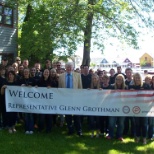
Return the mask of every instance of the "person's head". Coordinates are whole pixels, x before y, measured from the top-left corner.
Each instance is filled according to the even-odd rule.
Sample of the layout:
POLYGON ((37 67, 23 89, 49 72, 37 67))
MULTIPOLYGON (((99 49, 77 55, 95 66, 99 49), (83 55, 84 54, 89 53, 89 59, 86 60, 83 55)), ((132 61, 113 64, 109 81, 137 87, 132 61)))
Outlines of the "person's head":
POLYGON ((146 75, 145 79, 145 83, 149 85, 151 85, 152 79, 151 75, 146 75))
POLYGON ((12 71, 16 72, 15 71, 15 68, 11 65, 9 65, 7 69, 7 72, 12 71))
POLYGON ((80 66, 81 74, 83 74, 83 65, 80 66))
POLYGON ((126 68, 125 70, 126 78, 128 79, 132 79, 132 69, 130 68, 126 68))
POLYGON ((33 66, 30 70, 31 77, 35 77, 36 73, 36 68, 34 67, 33 66))
POLYGON ((7 76, 6 77, 9 82, 12 82, 16 80, 16 76, 14 71, 8 71, 7 76))
POLYGON ((19 69, 18 67, 19 71, 19 72, 23 72, 24 68, 24 66, 23 65, 19 65, 19 69))
POLYGON ((92 82, 99 81, 99 76, 98 75, 94 73, 93 75, 92 73, 92 82))
POLYGON ((34 66, 36 70, 36 71, 40 71, 41 69, 41 64, 39 63, 35 63, 34 66))
POLYGON ((152 76, 152 80, 151 81, 152 85, 154 85, 154 76, 152 76))
POLYGON ((115 89, 120 89, 118 88, 122 89, 125 89, 126 85, 125 87, 125 79, 123 75, 122 74, 118 74, 115 79, 115 89))
POLYGON ((23 71, 23 74, 24 78, 29 78, 30 76, 30 70, 27 68, 26 67, 23 71))
POLYGON ((66 71, 67 73, 71 73, 74 69, 74 64, 71 62, 67 62, 65 65, 66 71))
POLYGON ((87 65, 83 65, 83 74, 88 75, 89 73, 89 66, 87 65))
POLYGON ((50 71, 50 75, 51 77, 55 77, 57 73, 56 70, 57 69, 52 68, 50 71))
POLYGON ((103 70, 103 75, 107 75, 107 71, 105 70, 103 70))
POLYGON ((14 62, 12 65, 12 67, 14 67, 15 72, 18 73, 18 63, 14 62))
POLYGON ((55 62, 52 63, 52 68, 57 69, 57 63, 55 62))
POLYGON ((111 76, 114 76, 115 72, 115 71, 112 67, 109 72, 111 76))
POLYGON ((59 61, 57 62, 56 63, 57 69, 61 69, 61 62, 59 61))
POLYGON ((51 61, 50 60, 46 60, 45 65, 45 66, 47 69, 51 69, 51 61))
POLYGON ((24 68, 28 68, 29 64, 29 63, 28 59, 24 59, 23 62, 23 66, 24 68))
POLYGON ((65 73, 65 69, 63 68, 60 69, 60 74, 65 73))
POLYGON ((20 57, 16 57, 15 62, 18 63, 19 66, 21 63, 21 58, 20 57))
POLYGON ((5 67, 1 67, 0 70, 0 76, 4 78, 6 74, 6 70, 5 67))
POLYGON ((75 72, 80 73, 81 73, 79 68, 77 68, 76 67, 75 72))
POLYGON ((2 57, 2 64, 4 67, 7 66, 8 62, 8 58, 6 57, 2 57))
POLYGON ((118 74, 122 73, 122 69, 121 66, 117 66, 117 72, 118 74))
POLYGON ((108 75, 103 75, 102 78, 102 82, 104 85, 108 85, 109 84, 110 78, 108 75))
POLYGON ((89 72, 89 74, 93 75, 94 74, 94 70, 92 69, 90 69, 89 72))
POLYGON ((49 70, 50 69, 45 69, 43 72, 43 77, 46 81, 49 77, 49 73, 50 75, 49 70))
POLYGON ((134 85, 138 86, 142 86, 143 85, 143 81, 141 76, 140 73, 134 73, 133 76, 133 81, 134 85))

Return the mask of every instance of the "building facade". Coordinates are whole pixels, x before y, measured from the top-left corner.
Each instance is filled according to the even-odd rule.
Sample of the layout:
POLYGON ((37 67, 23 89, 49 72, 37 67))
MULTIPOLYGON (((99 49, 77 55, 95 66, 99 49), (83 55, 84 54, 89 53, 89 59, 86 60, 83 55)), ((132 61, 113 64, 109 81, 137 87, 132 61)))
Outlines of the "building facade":
POLYGON ((10 6, 7 2, 7 0, 0 0, 0 63, 3 56, 6 56, 9 60, 11 62, 13 61, 15 56, 17 55, 17 47, 18 49, 17 40, 17 34, 18 16, 18 12, 17 5, 10 6))

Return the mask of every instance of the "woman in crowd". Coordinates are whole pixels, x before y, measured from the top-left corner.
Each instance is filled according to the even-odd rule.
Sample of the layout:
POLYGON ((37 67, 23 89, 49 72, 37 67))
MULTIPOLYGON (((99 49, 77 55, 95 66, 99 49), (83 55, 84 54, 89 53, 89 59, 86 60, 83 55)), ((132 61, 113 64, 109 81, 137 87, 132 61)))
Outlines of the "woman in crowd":
MULTIPOLYGON (((44 128, 44 123, 46 126, 46 133, 50 133, 51 132, 52 124, 52 114, 39 114, 39 132, 42 132, 44 128)), ((45 69, 43 72, 43 74, 39 82, 38 81, 38 86, 40 87, 44 87, 51 88, 52 86, 49 74, 50 74, 49 71, 49 69, 45 69)))
MULTIPOLYGON (((143 144, 146 144, 147 141, 146 140, 148 128, 148 117, 134 117, 135 121, 136 135, 136 136, 135 140, 137 144, 139 142, 141 137, 143 137, 143 144)), ((129 86, 129 89, 132 90, 144 90, 148 89, 146 90, 150 89, 150 85, 149 85, 145 83, 143 85, 143 82, 140 74, 139 73, 135 73, 133 76, 133 84, 129 86)))
MULTIPOLYGON (((148 120, 149 127, 148 128, 148 137, 151 141, 152 140, 154 139, 154 117, 149 117, 148 120)), ((152 90, 154 90, 154 76, 152 76, 151 80, 150 78, 151 82, 150 81, 151 86, 150 84, 152 90)))
MULTIPOLYGON (((89 120, 89 125, 91 132, 91 137, 92 139, 95 135, 95 129, 96 131, 96 137, 98 138, 100 135, 100 116, 88 116, 89 120)), ((91 85, 91 89, 99 89, 100 85, 99 80, 99 76, 97 74, 93 74, 92 76, 91 85)))
MULTIPOLYGON (((109 118, 109 136, 108 134, 107 139, 112 139, 114 137, 114 133, 115 125, 117 125, 116 136, 117 139, 121 141, 123 141, 123 135, 124 123, 125 117, 119 116, 120 117, 113 116, 115 117, 111 116, 109 118)), ((124 76, 122 74, 118 74, 115 79, 115 84, 113 85, 113 89, 118 90, 125 90, 126 88, 124 76)))
MULTIPOLYGON (((26 67, 23 71, 23 78, 20 79, 18 84, 22 86, 29 87, 35 86, 35 82, 33 78, 30 77, 30 70, 27 68, 26 67)), ((33 134, 34 128, 34 118, 32 113, 26 113, 24 114, 25 118, 25 134, 33 134)))
MULTIPOLYGON (((17 118, 17 113, 15 112, 6 112, 6 110, 4 107, 5 111, 5 114, 2 116, 4 116, 5 126, 9 127, 8 128, 9 133, 13 133, 16 132, 15 126, 17 118)), ((4 97, 5 93, 5 89, 9 84, 9 86, 14 85, 12 86, 17 85, 16 80, 16 76, 14 71, 10 71, 7 73, 6 80, 4 83, 4 84, 1 89, 1 95, 3 95, 3 99, 4 101, 1 103, 4 103, 3 105, 5 106, 5 96, 4 97)))
POLYGON ((53 87, 57 88, 58 86, 58 80, 59 76, 56 71, 57 70, 53 68, 53 69, 50 70, 50 78, 52 83, 52 87, 53 87))
MULTIPOLYGON (((52 68, 50 71, 50 78, 52 86, 52 87, 57 88, 58 88, 58 81, 59 75, 57 73, 55 68, 52 68)), ((53 125, 56 126, 57 126, 57 115, 55 114, 53 114, 53 125)), ((64 122, 64 118, 63 116, 60 122, 60 125, 63 126, 64 122)))
MULTIPOLYGON (((5 108, 5 104, 3 100, 4 99, 3 95, 2 97, 0 92, 0 129, 4 127, 5 127, 4 120, 5 108)), ((0 90, 1 88, 5 82, 5 80, 6 72, 5 67, 0 67, 0 90)))
MULTIPOLYGON (((101 133, 108 135, 109 131, 108 125, 109 121, 109 117, 107 116, 102 116, 101 119, 101 124, 100 122, 101 126, 101 133)), ((102 79, 102 83, 100 87, 104 90, 110 90, 114 88, 112 87, 110 83, 109 85, 110 79, 111 78, 107 75, 103 75, 102 79)))

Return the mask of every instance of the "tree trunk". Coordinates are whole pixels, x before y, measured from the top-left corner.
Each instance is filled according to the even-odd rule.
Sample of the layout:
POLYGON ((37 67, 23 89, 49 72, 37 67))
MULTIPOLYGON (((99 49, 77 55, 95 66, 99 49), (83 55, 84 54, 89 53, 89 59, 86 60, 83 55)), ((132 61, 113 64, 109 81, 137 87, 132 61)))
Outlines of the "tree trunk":
MULTIPOLYGON (((82 65, 88 65, 89 67, 90 63, 90 57, 91 43, 92 27, 93 15, 93 11, 89 11, 87 15, 86 22, 86 26, 84 32, 84 43, 83 56, 82 65)), ((88 0, 88 6, 89 4, 92 5, 94 4, 93 0, 88 0)))

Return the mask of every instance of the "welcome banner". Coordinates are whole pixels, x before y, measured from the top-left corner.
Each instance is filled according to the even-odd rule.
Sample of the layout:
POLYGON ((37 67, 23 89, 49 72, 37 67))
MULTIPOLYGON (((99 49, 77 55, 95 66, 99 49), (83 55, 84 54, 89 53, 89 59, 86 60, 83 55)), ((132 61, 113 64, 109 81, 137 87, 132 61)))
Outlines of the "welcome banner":
POLYGON ((61 114, 85 115, 113 116, 147 116, 151 117, 154 116, 154 91, 143 91, 121 90, 123 91, 117 90, 103 90, 89 89, 91 90, 83 89, 78 89, 56 88, 29 87, 15 86, 7 86, 5 93, 6 93, 6 108, 7 112, 23 112, 28 113, 61 114))

